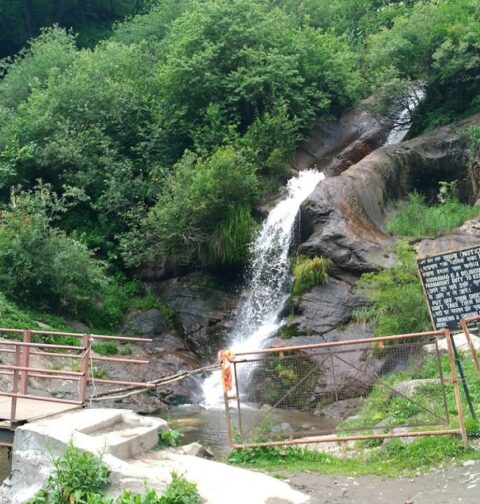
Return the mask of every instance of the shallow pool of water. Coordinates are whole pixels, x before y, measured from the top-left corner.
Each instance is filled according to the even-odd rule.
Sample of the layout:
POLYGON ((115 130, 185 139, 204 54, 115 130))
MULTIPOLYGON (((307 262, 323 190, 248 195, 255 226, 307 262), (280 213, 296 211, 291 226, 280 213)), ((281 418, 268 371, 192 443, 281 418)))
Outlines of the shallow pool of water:
MULTIPOLYGON (((206 409, 191 405, 187 405, 170 410, 160 416, 169 422, 171 427, 184 433, 182 444, 186 444, 197 441, 211 450, 217 459, 224 459, 228 452, 228 446, 225 411, 220 409, 206 409)), ((263 424, 270 428, 276 426, 287 426, 294 431, 303 431, 307 437, 310 430, 334 430, 335 424, 311 413, 294 410, 283 410, 277 409, 270 415, 261 409, 250 407, 242 410, 242 423, 243 431, 248 434, 263 424)), ((238 416, 236 411, 231 410, 232 426, 238 430, 238 416)))

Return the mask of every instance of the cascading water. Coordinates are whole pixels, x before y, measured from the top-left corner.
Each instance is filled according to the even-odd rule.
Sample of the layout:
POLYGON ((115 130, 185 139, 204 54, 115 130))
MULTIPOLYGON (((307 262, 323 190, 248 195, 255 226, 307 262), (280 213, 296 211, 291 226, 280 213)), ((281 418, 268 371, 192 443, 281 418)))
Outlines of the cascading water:
POLYGON ((399 114, 396 121, 397 124, 390 132, 385 143, 386 146, 400 143, 405 137, 410 129, 411 119, 413 112, 419 104, 425 97, 425 93, 424 84, 420 83, 416 83, 413 87, 408 97, 406 106, 399 114))
MULTIPOLYGON (((289 180, 287 186, 288 194, 270 212, 257 237, 251 245, 252 259, 249 270, 250 274, 239 309, 234 320, 235 329, 230 338, 229 348, 234 352, 249 351, 262 347, 265 341, 277 332, 282 323, 279 315, 288 296, 285 288, 289 277, 289 259, 288 255, 293 236, 295 220, 301 204, 311 193, 324 175, 314 170, 306 170, 289 180)), ((401 142, 409 130, 412 113, 425 96, 424 85, 418 82, 413 87, 407 101, 407 106, 399 113, 396 126, 392 129, 384 145, 393 145, 401 142)), ((203 404, 207 407, 219 407, 223 404, 219 372, 213 374, 205 380, 203 386, 204 400, 203 404)))
MULTIPOLYGON (((306 170, 289 180, 287 187, 287 196, 278 203, 269 214, 258 235, 251 245, 251 263, 249 269, 249 276, 244 292, 242 301, 235 317, 234 331, 230 338, 231 343, 229 347, 233 352, 237 352, 261 348, 264 342, 278 330, 281 324, 279 315, 288 296, 285 288, 289 278, 289 252, 294 234, 294 226, 301 203, 311 194, 324 175, 314 170, 306 170)), ((208 407, 220 406, 222 397, 219 373, 213 373, 203 383, 204 405, 208 407)))

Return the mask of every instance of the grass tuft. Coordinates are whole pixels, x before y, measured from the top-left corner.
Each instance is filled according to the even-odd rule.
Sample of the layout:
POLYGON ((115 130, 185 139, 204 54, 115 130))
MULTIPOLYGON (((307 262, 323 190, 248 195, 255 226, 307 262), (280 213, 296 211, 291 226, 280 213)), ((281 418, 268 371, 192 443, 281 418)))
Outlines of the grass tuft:
POLYGON ((391 221, 387 224, 386 229, 389 233, 412 238, 437 237, 442 233, 458 227, 467 220, 480 215, 480 208, 464 204, 458 201, 458 197, 454 194, 450 197, 446 198, 443 203, 435 206, 428 206, 425 202, 425 197, 415 192, 408 195, 408 202, 401 206, 391 221))
POLYGON ((326 258, 318 256, 311 258, 301 255, 296 258, 294 269, 294 276, 295 278, 293 290, 294 295, 299 296, 310 290, 314 286, 328 283, 328 272, 330 265, 330 260, 326 258))

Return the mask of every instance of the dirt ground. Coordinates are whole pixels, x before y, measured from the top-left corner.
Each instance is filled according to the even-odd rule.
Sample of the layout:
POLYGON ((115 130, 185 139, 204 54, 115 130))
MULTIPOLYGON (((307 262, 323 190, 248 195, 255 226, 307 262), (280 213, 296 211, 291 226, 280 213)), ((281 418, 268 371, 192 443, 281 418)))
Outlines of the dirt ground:
POLYGON ((421 475, 411 478, 399 478, 391 479, 374 476, 368 476, 354 477, 325 475, 317 473, 299 473, 289 478, 289 483, 295 488, 311 496, 310 504, 451 504, 455 503, 470 504, 480 504, 480 462, 469 461, 462 465, 438 469, 425 475, 421 475))

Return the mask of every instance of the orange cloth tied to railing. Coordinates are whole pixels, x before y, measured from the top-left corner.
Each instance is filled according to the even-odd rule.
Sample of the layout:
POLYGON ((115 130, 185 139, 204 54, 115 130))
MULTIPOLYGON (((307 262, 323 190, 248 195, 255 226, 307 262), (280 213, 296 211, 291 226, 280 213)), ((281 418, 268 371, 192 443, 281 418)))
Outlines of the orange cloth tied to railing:
POLYGON ((231 362, 236 358, 233 352, 229 350, 222 350, 218 352, 218 358, 221 367, 222 381, 224 392, 226 393, 232 389, 233 385, 232 373, 231 368, 231 362))

